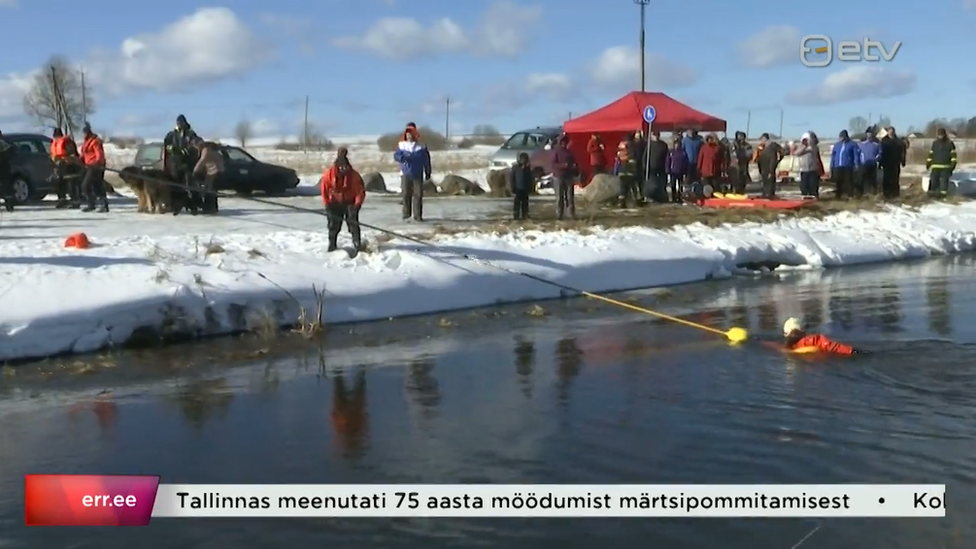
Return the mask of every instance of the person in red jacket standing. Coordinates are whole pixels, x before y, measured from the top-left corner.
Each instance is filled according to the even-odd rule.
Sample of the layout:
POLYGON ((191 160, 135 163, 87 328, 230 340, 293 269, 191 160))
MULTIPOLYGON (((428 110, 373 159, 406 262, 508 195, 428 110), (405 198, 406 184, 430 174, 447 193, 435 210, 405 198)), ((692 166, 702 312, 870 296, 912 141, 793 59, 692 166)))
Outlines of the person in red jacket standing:
POLYGON ((603 174, 607 173, 607 160, 605 152, 605 145, 601 137, 597 134, 593 134, 587 145, 587 150, 590 166, 592 170, 592 175, 603 174))
POLYGON ((699 151, 697 162, 697 168, 703 185, 709 185, 713 191, 720 189, 723 175, 725 172, 725 152, 723 148, 719 143, 715 134, 709 134, 706 139, 705 143, 699 151))
POLYGON ((329 243, 328 252, 337 250, 337 240, 344 221, 351 235, 354 247, 357 252, 362 250, 361 230, 359 222, 359 213, 366 196, 365 186, 362 177, 351 165, 347 157, 348 151, 344 148, 340 148, 335 161, 323 174, 320 184, 323 204, 329 217, 328 222, 329 243))

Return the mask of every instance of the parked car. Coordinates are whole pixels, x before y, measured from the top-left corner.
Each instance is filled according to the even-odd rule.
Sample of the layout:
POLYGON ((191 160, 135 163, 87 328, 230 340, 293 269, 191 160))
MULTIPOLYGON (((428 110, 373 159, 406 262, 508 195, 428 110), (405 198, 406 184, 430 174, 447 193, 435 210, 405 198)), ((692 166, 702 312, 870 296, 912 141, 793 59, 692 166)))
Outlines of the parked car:
MULTIPOLYGON (((285 167, 260 161, 238 146, 219 145, 225 166, 224 176, 219 180, 217 190, 231 190, 244 194, 259 191, 269 194, 282 194, 298 186, 300 179, 296 171, 285 167)), ((134 160, 134 165, 141 169, 162 169, 163 144, 159 141, 140 145, 134 160)))
POLYGON ((489 170, 501 170, 508 169, 516 164, 519 153, 527 152, 530 156, 530 161, 533 166, 537 182, 542 181, 551 174, 551 154, 544 147, 564 132, 561 126, 553 127, 538 127, 517 132, 510 137, 492 156, 489 161, 489 170))
POLYGON ((49 194, 56 192, 51 179, 53 172, 53 164, 50 158, 52 139, 44 135, 24 133, 5 133, 4 138, 16 148, 12 157, 12 178, 13 197, 17 204, 24 204, 43 200, 49 194))

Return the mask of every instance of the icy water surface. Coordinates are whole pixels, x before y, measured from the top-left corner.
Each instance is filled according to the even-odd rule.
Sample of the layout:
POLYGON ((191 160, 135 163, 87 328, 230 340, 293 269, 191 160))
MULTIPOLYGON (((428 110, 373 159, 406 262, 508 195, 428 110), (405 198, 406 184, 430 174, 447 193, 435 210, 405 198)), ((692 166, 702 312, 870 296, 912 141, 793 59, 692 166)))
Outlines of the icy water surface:
POLYGON ((270 343, 248 339, 169 349, 153 358, 147 353, 17 370, 0 381, 0 547, 61 548, 367 547, 660 548, 789 549, 818 524, 823 525, 801 548, 976 548, 976 288, 973 256, 918 263, 710 283, 624 296, 719 326, 740 325, 775 337, 784 318, 800 315, 837 338, 874 351, 872 356, 832 360, 791 357, 757 344, 733 348, 710 335, 582 300, 542 304, 545 315, 524 306, 345 328, 318 345, 294 339, 270 343), (443 520, 171 520, 129 529, 28 529, 22 526, 24 473, 156 473, 171 483, 947 483, 950 500, 947 519, 719 520, 443 520))

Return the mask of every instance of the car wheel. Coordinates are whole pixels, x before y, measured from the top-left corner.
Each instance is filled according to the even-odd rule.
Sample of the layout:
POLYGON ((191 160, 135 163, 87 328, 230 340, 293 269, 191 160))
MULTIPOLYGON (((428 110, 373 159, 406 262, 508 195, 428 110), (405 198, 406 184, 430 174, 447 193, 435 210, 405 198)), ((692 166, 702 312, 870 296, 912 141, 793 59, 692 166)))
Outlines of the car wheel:
POLYGON ((267 185, 265 193, 270 196, 282 196, 287 194, 287 187, 284 183, 276 182, 271 184, 267 185))
POLYGON ((13 197, 15 204, 25 204, 30 201, 33 192, 33 188, 29 181, 22 175, 15 175, 11 184, 13 197))

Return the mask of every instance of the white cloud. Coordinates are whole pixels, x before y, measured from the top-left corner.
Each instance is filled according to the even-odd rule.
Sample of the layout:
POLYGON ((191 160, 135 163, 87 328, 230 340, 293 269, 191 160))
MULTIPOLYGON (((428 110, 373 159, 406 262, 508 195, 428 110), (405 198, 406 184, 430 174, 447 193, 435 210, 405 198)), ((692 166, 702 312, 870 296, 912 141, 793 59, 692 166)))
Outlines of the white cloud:
MULTIPOLYGON (((639 49, 625 46, 614 46, 606 49, 590 66, 590 76, 594 84, 604 88, 631 90, 638 89, 640 84, 640 54, 639 49)), ((693 69, 673 62, 657 54, 648 53, 645 60, 646 76, 646 88, 652 90, 673 87, 689 86, 697 81, 697 75, 693 69)))
POLYGON ((976 0, 963 0, 963 7, 966 9, 971 9, 976 8, 976 0))
POLYGON ((917 79, 913 71, 898 71, 870 65, 856 65, 828 75, 821 83, 811 88, 790 92, 787 96, 787 101, 795 105, 827 105, 868 98, 886 98, 908 94, 914 90, 917 79))
POLYGON ((156 32, 138 35, 125 39, 117 52, 96 52, 83 63, 86 73, 90 73, 95 92, 103 91, 114 95, 135 90, 149 90, 161 92, 181 91, 247 72, 269 59, 270 53, 267 45, 228 8, 201 8, 191 15, 184 17, 156 32))
POLYGON ((0 8, 13 8, 18 7, 18 0, 0 0, 0 8))
MULTIPOLYGON (((86 77, 96 99, 138 91, 172 92, 195 88, 200 85, 243 74, 270 58, 270 50, 245 23, 227 8, 201 8, 191 15, 182 18, 164 27, 157 32, 136 35, 124 40, 116 51, 96 51, 75 63, 84 69, 86 77)), ((34 71, 30 74, 10 74, 0 80, 0 116, 12 117, 22 114, 22 98, 30 85, 34 71)))
POLYGON ((737 45, 737 59, 741 64, 756 68, 763 68, 799 62, 799 46, 801 34, 797 28, 787 25, 775 25, 767 28, 751 36, 737 45))
POLYGON ((560 100, 566 99, 570 95, 574 88, 573 81, 568 75, 559 73, 532 73, 526 79, 525 90, 531 94, 543 95, 553 99, 560 100))
POLYGON ((8 74, 0 80, 0 118, 9 118, 20 117, 23 113, 23 99, 31 84, 32 80, 32 76, 28 74, 8 74))
POLYGON ((472 28, 465 28, 450 18, 441 18, 426 26, 414 18, 396 17, 382 18, 368 28, 362 36, 349 36, 336 39, 333 44, 341 48, 358 50, 393 59, 403 59, 418 56, 465 52, 488 56, 514 57, 526 48, 536 24, 541 18, 541 9, 536 6, 520 6, 505 0, 493 2, 483 14, 478 24, 472 28))

